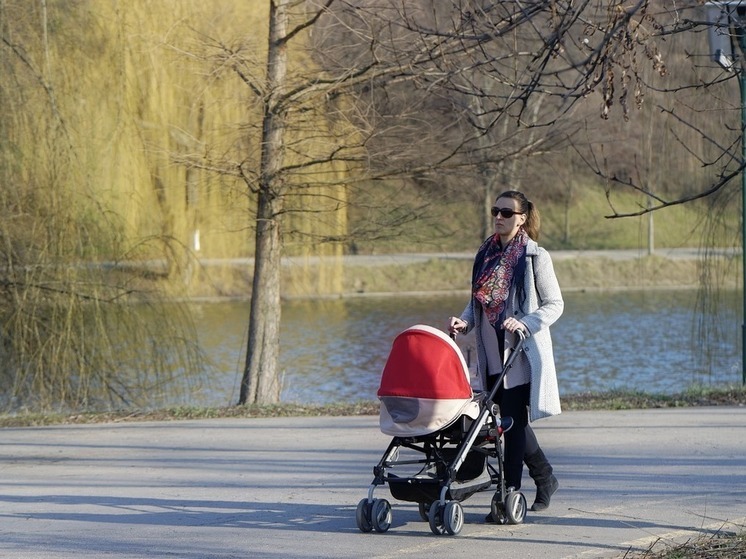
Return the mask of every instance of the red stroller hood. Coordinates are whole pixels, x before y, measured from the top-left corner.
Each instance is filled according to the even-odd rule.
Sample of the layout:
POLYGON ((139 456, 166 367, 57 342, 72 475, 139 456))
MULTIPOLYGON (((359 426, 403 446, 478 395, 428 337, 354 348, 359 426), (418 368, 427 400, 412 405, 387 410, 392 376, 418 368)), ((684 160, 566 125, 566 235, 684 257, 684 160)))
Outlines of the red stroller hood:
POLYGON ((472 391, 469 380, 469 371, 460 350, 453 340, 441 331, 427 325, 415 325, 400 333, 395 339, 388 359, 384 368, 378 393, 378 397, 391 396, 434 399, 472 399, 472 391))
POLYGON ((479 410, 470 385, 468 368, 459 347, 444 332, 425 325, 417 325, 407 329, 396 337, 382 375, 378 396, 381 402, 380 411, 380 428, 383 433, 396 436, 418 436, 433 433, 451 424, 464 414, 476 419, 479 410))

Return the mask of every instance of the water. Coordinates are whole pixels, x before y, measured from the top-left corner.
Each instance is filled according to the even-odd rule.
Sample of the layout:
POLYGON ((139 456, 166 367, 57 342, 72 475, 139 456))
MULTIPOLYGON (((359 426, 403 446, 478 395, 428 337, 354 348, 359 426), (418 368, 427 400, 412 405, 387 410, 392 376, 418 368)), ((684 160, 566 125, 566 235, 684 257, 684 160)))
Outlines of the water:
MULTIPOLYGON (((741 383, 740 293, 726 293, 716 312, 706 317, 695 311, 697 292, 692 290, 565 294, 565 313, 552 329, 560 388, 564 394, 615 389, 637 389, 653 393, 675 393, 695 384, 741 383), (711 326, 705 334, 698 330, 704 317, 711 326)), ((381 372, 396 334, 418 322, 445 329, 448 316, 460 314, 466 302, 466 296, 441 296, 420 298, 387 298, 285 302, 283 306, 280 367, 283 372, 282 401, 318 404, 375 399, 381 372)), ((196 404, 221 406, 236 403, 244 360, 249 306, 241 301, 194 305, 200 340, 209 355, 211 371, 196 404)), ((473 354, 473 334, 457 340, 466 355, 473 354)))

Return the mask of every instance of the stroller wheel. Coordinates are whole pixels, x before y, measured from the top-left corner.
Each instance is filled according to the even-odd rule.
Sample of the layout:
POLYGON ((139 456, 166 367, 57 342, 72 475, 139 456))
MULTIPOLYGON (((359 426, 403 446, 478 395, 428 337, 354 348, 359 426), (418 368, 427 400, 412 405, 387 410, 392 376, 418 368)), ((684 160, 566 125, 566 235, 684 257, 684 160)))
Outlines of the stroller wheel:
POLYGON ((493 496, 491 503, 491 511, 492 521, 499 525, 505 525, 508 521, 505 504, 502 500, 501 494, 498 490, 493 496))
POLYGON ((385 499, 374 499, 371 514, 371 518, 373 527, 377 532, 382 533, 386 532, 391 526, 392 519, 391 504, 385 499))
POLYGON ((451 501, 446 504, 443 515, 443 522, 446 532, 451 535, 457 535, 463 527, 464 519, 463 509, 460 503, 456 501, 451 501))
POLYGON ((432 503, 419 503, 418 506, 420 516, 423 521, 427 522, 429 521, 429 517, 428 515, 431 504, 432 503))
POLYGON ((372 507, 367 498, 364 498, 358 503, 356 511, 356 521, 358 529, 363 533, 371 532, 373 528, 371 520, 371 511, 372 507))
POLYGON ((518 524, 522 523, 525 517, 527 509, 526 499, 522 493, 518 491, 513 491, 508 493, 505 504, 506 515, 509 524, 518 524))
POLYGON ((445 528, 443 520, 443 515, 445 507, 441 505, 441 501, 434 501, 430 506, 428 513, 428 518, 430 527, 433 534, 438 535, 443 535, 445 532, 445 528))

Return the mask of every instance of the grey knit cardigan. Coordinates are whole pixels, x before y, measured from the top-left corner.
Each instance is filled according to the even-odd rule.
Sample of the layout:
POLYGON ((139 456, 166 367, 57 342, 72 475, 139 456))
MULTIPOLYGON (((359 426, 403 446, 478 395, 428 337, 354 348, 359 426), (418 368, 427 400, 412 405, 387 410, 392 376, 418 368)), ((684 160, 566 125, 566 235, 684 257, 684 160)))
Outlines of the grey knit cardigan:
MULTIPOLYGON (((530 369, 530 392, 529 421, 561 414, 561 409, 552 342, 549 328, 562 314, 564 307, 562 295, 549 253, 533 240, 529 240, 526 249, 526 263, 524 279, 525 300, 522 307, 517 299, 515 285, 511 289, 507 303, 506 316, 515 316, 526 326, 529 335, 524 344, 524 349, 527 359, 518 359, 513 363, 516 368, 527 362, 530 369)), ((485 387, 487 364, 485 348, 480 335, 482 314, 478 301, 472 297, 463 312, 460 318, 467 323, 466 334, 476 327, 477 361, 477 371, 485 387)), ((512 335, 506 332, 506 342, 514 346, 515 342, 512 335)))

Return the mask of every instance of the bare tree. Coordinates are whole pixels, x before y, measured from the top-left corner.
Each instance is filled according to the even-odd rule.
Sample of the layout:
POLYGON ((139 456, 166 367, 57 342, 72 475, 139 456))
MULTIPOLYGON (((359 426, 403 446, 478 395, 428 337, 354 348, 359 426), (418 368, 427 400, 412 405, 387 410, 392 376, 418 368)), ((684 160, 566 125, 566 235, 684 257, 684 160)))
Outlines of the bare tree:
MULTIPOLYGON (((198 92, 188 80, 168 89, 159 83, 178 66, 160 67, 149 73, 151 89, 130 86, 131 105, 144 122, 117 121, 110 145, 115 145, 124 126, 133 128, 134 150, 145 151, 149 160, 134 182, 150 187, 147 197, 160 212, 162 221, 146 218, 161 240, 171 234, 183 246, 191 246, 186 230, 198 231, 197 198, 208 175, 245 184, 243 195, 225 199, 243 211, 249 203, 255 262, 247 352, 241 387, 240 403, 271 402, 279 397, 280 268, 282 255, 295 243, 313 247, 332 246, 334 255, 353 237, 379 237, 417 221, 428 200, 467 199, 488 205, 501 185, 528 185, 541 196, 559 196, 570 181, 542 181, 549 164, 561 164, 569 152, 589 166, 586 177, 607 184, 610 201, 619 189, 654 195, 660 204, 697 197, 740 172, 736 126, 719 136, 715 125, 703 118, 709 102, 688 93, 720 95, 718 107, 727 116, 734 80, 715 71, 702 56, 705 24, 697 10, 643 0, 626 3, 603 0, 566 1, 406 0, 255 0, 251 22, 267 21, 266 47, 255 43, 255 32, 233 40, 208 35, 227 26, 195 24, 181 3, 177 19, 185 21, 213 64, 198 92), (664 140, 650 137, 650 145, 666 140, 695 155, 714 181, 701 174, 684 187, 669 181, 652 189, 644 180, 648 168, 659 164, 609 140, 639 113, 634 109, 649 101, 668 117, 664 140), (179 91, 172 104, 187 107, 189 115, 164 118, 155 93, 179 91), (218 129, 238 132, 233 145, 214 141, 218 129), (666 81, 676 63, 688 71, 675 83, 666 81), (351 226, 346 216, 353 210, 367 217, 351 226), (236 104, 216 118, 215 108, 228 100, 236 104), (692 36, 698 45, 688 51, 683 39, 692 36), (174 223, 188 213, 190 223, 174 223), (211 88, 225 88, 210 97, 211 88)), ((25 75, 46 98, 50 113, 58 115, 53 138, 64 138, 64 123, 74 103, 62 107, 46 68, 56 60, 52 37, 39 36, 39 55, 32 60, 7 29, 10 20, 3 19, 2 52, 35 70, 25 75)), ((154 49, 127 45, 122 68, 152 63, 154 49)), ((184 26, 169 26, 170 48, 192 61, 184 26)), ((137 19, 123 20, 116 33, 123 37, 137 19)), ((35 4, 45 18, 53 3, 45 1, 35 4)), ((19 117, 7 109, 5 123, 19 117)), ((6 79, 1 95, 13 89, 6 79)), ((216 19, 224 23, 230 16, 222 12, 216 19)), ((23 6, 20 0, 1 5, 23 6)))
MULTIPOLYGON (((223 50, 223 55, 251 90, 262 108, 261 156, 258 173, 240 165, 241 174, 256 197, 256 256, 246 362, 239 403, 272 402, 279 397, 277 362, 280 318, 280 266, 283 222, 289 199, 314 182, 313 173, 330 162, 344 167, 349 182, 407 178, 422 181, 437 175, 439 183, 455 185, 459 174, 479 169, 506 169, 510 162, 557 143, 551 136, 576 104, 599 88, 602 92, 605 114, 614 101, 615 69, 626 67, 642 51, 646 55, 635 63, 659 64, 653 43, 638 45, 633 39, 648 6, 643 0, 625 7, 596 2, 484 2, 469 0, 449 2, 387 0, 383 2, 333 0, 296 2, 277 0, 269 2, 269 36, 264 76, 253 75, 236 51, 223 50), (309 155, 298 131, 321 112, 326 113, 330 127, 316 132, 319 148, 309 155), (301 65, 310 44, 316 45, 314 71, 304 71, 301 65)), ((622 77, 623 107, 633 82, 622 77)))
POLYGON ((706 31, 713 25, 706 20, 704 8, 699 2, 676 6, 658 1, 647 1, 629 15, 620 44, 625 54, 616 60, 624 62, 608 68, 601 74, 603 86, 602 121, 597 121, 584 146, 577 151, 587 166, 606 187, 612 218, 639 216, 668 207, 711 197, 740 174, 744 162, 740 156, 741 130, 732 124, 741 104, 738 89, 738 72, 725 72, 711 60, 706 31), (640 194, 640 203, 634 207, 618 205, 616 193, 633 193, 640 194), (644 144, 636 142, 646 134, 644 144), (641 65, 640 60, 649 60, 648 65, 641 65), (624 118, 614 118, 615 113, 624 118))
POLYGON ((287 79, 288 49, 289 1, 270 2, 269 25, 269 41, 267 59, 265 94, 262 98, 263 108, 261 155, 258 183, 255 188, 257 196, 255 263, 247 356, 240 392, 240 403, 253 402, 273 402, 279 398, 277 365, 279 350, 280 302, 280 272, 281 244, 280 221, 287 184, 280 172, 284 163, 286 121, 288 112, 287 97, 289 93, 287 79))

